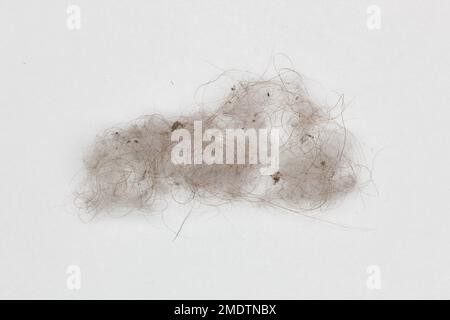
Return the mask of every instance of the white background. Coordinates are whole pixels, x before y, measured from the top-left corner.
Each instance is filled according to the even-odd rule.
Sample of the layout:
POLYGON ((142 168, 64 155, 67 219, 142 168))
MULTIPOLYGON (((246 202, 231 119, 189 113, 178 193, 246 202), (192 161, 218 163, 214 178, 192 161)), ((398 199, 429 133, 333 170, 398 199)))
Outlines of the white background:
POLYGON ((450 298, 449 172, 450 58, 450 1, 370 1, 264 1, 260 0, 206 1, 33 1, 1 0, 0 5, 0 298, 194 298, 286 298, 450 298), (201 84, 214 78, 221 70, 236 69, 262 73, 278 52, 288 55, 299 72, 328 89, 344 94, 347 105, 347 126, 359 138, 369 164, 374 160, 373 173, 375 184, 350 196, 335 208, 320 214, 324 219, 359 228, 336 227, 272 210, 235 205, 218 208, 198 207, 175 242, 172 231, 188 209, 172 205, 163 213, 144 216, 136 214, 120 218, 104 217, 89 223, 81 222, 73 202, 74 179, 82 168, 82 157, 95 135, 110 126, 155 112, 173 115, 195 107, 194 92, 201 84), (81 30, 68 30, 66 9, 71 3, 81 7, 81 30), (81 290, 68 290, 66 269, 70 264, 81 267, 81 290), (366 27, 367 9, 373 3, 381 9, 381 30, 371 30, 366 27), (372 290, 366 284, 371 264, 381 269, 381 290, 372 290))

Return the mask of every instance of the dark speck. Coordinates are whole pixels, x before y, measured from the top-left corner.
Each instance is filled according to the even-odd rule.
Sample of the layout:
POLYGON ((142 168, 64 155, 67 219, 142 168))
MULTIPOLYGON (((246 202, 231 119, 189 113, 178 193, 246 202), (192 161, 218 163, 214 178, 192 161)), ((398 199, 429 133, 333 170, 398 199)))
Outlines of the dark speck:
POLYGON ((184 126, 181 122, 177 121, 175 121, 172 125, 171 130, 172 132, 180 128, 184 128, 184 126))
POLYGON ((274 185, 278 183, 281 177, 281 172, 279 171, 278 170, 275 174, 271 175, 272 179, 273 179, 273 183, 274 185))

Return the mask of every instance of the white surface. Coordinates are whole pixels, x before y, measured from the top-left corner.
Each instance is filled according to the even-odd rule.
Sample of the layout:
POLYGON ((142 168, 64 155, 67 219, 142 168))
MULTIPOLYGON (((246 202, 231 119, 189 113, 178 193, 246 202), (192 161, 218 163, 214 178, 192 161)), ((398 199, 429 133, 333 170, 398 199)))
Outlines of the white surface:
MULTIPOLYGON (((1 0, 0 5, 0 117, 1 121, 0 194, 0 298, 349 298, 450 298, 449 172, 450 48, 448 40, 450 1, 297 1, 211 1, 33 1, 1 0), (73 177, 80 171, 83 152, 96 134, 109 126, 152 112, 174 114, 194 105, 194 92, 200 84, 212 79, 222 69, 239 69, 262 73, 275 53, 286 53, 300 72, 327 88, 344 94, 348 103, 347 124, 366 148, 369 161, 375 157, 374 178, 380 195, 355 194, 324 215, 327 219, 354 226, 370 227, 373 231, 351 230, 309 221, 300 217, 238 205, 216 209, 200 208, 188 222, 176 242, 160 216, 108 218, 82 224, 72 204, 73 177), (66 267, 77 264, 81 269, 81 290, 69 290, 66 286, 66 267), (81 6, 81 30, 68 31, 66 9, 69 4, 81 6), (366 9, 373 3, 382 9, 381 30, 368 30, 366 9), (380 290, 370 290, 366 285, 366 267, 379 265, 382 277, 380 290)), ((173 228, 187 208, 171 207, 163 214, 173 228)))

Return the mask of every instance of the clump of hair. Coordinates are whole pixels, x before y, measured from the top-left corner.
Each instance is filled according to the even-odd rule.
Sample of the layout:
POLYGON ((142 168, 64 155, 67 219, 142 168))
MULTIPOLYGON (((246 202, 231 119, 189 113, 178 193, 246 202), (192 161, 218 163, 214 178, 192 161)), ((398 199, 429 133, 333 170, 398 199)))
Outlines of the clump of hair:
POLYGON ((314 102, 303 85, 302 79, 295 71, 285 69, 271 79, 255 79, 236 81, 221 100, 208 108, 202 108, 193 114, 175 117, 165 117, 161 115, 144 116, 124 126, 109 129, 97 137, 84 159, 85 177, 82 189, 77 194, 77 198, 86 210, 93 213, 108 212, 115 210, 137 210, 152 211, 155 200, 172 195, 175 200, 185 203, 196 200, 213 205, 230 202, 243 201, 280 208, 296 212, 320 208, 354 189, 357 184, 359 166, 355 163, 353 148, 353 138, 345 126, 342 117, 342 110, 337 106, 322 105, 314 102), (280 129, 279 169, 269 175, 260 175, 261 164, 192 164, 178 165, 171 162, 171 151, 176 142, 171 140, 172 131, 184 128, 193 134, 193 121, 202 121, 204 128, 280 129), (181 193, 183 200, 177 198, 181 193))

